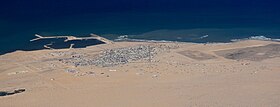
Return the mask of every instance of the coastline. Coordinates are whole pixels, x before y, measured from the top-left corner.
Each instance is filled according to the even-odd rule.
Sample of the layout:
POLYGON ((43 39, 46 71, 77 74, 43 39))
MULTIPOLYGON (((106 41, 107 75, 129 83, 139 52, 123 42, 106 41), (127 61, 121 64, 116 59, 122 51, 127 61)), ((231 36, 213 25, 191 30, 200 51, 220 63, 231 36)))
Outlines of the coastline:
MULTIPOLYGON (((165 43, 166 41, 166 43, 170 42, 174 42, 177 43, 175 42, 181 43, 179 42, 184 43, 193 43, 204 44, 219 43, 228 43, 237 42, 241 41, 252 40, 267 41, 280 42, 280 39, 276 39, 270 38, 263 36, 252 36, 247 38, 239 39, 232 39, 228 42, 209 42, 203 43, 193 42, 179 41, 175 41, 161 40, 157 40, 141 39, 132 39, 127 37, 129 36, 125 35, 122 35, 120 36, 116 39, 112 40, 116 42, 120 41, 135 42, 133 41, 138 42, 156 42, 161 43, 159 42, 165 43)), ((202 38, 206 38, 209 36, 208 35, 200 37, 202 40, 202 38)))
MULTIPOLYGON (((229 42, 212 42, 200 43, 194 42, 176 41, 158 40, 139 39, 132 39, 125 37, 127 38, 123 38, 121 35, 122 38, 115 39, 113 40, 109 40, 105 38, 94 34, 89 34, 93 36, 86 37, 82 37, 68 36, 59 36, 41 37, 40 39, 40 37, 30 40, 31 42, 34 41, 41 39, 56 38, 65 38, 65 42, 73 40, 80 40, 95 39, 101 41, 102 43, 104 39, 104 43, 108 43, 110 44, 114 42, 141 42, 146 43, 144 42, 151 43, 180 43, 185 44, 183 43, 190 44, 224 44, 228 44, 237 42, 248 41, 254 40, 259 41, 267 41, 276 42, 280 42, 280 39, 276 39, 268 38, 264 36, 252 36, 247 38, 239 39, 233 39, 229 42)), ((24 51, 26 50, 19 49, 11 52, 0 54, 0 56, 3 55, 11 53, 18 51, 24 51)), ((46 49, 36 49, 32 51, 34 51, 38 50, 53 49, 49 47, 44 45, 44 48, 46 49)), ((89 45, 85 47, 80 47, 82 48, 91 47, 89 46, 94 46, 99 45, 97 44, 95 45, 89 45)), ((68 49, 66 48, 60 48, 63 49, 68 49)), ((33 50, 29 50, 27 51, 31 51, 33 50)), ((71 47, 70 45, 69 49, 71 47)), ((37 35, 36 33, 35 36, 37 35)))

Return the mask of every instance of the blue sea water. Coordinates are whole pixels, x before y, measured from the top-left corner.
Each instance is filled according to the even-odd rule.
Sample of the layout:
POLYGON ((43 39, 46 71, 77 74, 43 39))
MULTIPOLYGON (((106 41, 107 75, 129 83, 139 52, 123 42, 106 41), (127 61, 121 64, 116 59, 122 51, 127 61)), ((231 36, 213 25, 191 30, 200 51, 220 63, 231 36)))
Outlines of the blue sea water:
POLYGON ((113 40, 125 38, 127 39, 175 41, 204 43, 209 42, 229 42, 233 39, 238 39, 249 38, 253 36, 267 37, 273 39, 280 39, 280 11, 279 2, 275 0, 248 0, 244 1, 238 0, 206 0, 202 1, 188 0, 137 0, 82 0, 78 1, 72 0, 50 0, 46 1, 34 0, 29 0, 25 1, 19 0, 3 1, 0 5, 0 54, 18 50, 32 50, 29 40, 35 38, 34 34, 47 35, 67 35, 86 36, 91 33, 97 34, 113 40))

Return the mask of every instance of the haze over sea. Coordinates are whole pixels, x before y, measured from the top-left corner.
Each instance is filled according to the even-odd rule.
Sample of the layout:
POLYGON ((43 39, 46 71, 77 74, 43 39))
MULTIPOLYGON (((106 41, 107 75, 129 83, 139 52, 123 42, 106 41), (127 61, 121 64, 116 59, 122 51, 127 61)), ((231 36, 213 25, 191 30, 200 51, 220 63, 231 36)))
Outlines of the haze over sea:
POLYGON ((93 0, 44 0, 14 0, 10 1, 2 1, 0 5, 0 54, 27 47, 30 39, 35 38, 33 34, 47 35, 69 35, 86 36, 91 33, 94 33, 108 38, 114 40, 121 36, 122 38, 154 40, 178 41, 203 43, 208 42, 229 42, 233 39, 237 39, 248 38, 254 36, 262 36, 273 39, 280 39, 280 5, 280 1, 274 0, 93 0))

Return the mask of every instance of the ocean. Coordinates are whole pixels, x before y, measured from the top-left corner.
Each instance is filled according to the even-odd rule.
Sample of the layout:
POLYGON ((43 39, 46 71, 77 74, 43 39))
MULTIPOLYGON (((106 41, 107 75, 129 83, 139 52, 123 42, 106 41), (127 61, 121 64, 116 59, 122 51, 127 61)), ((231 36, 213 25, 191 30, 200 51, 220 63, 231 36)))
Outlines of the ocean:
MULTIPOLYGON (((111 0, 97 0, 93 1, 87 0, 78 1, 72 0, 67 1, 59 0, 42 1, 38 0, 29 0, 27 1, 16 0, 12 1, 5 1, 0 6, 0 55, 17 50, 27 50, 44 49, 41 43, 32 44, 29 40, 34 39, 34 34, 39 34, 44 36, 55 35, 63 35, 86 36, 92 33, 117 41, 128 40, 145 40, 170 41, 205 43, 228 42, 243 39, 255 39, 274 40, 276 41, 280 39, 280 8, 278 5, 280 2, 267 0, 250 0, 246 1, 236 0, 204 0, 206 1, 182 0, 173 1, 167 0, 156 0, 152 1, 144 0, 121 0, 117 1, 111 0), (36 44, 36 48, 31 46, 36 44)), ((81 47, 89 45, 100 44, 96 40, 95 43, 84 42, 88 45, 81 45, 81 47)), ((52 43, 55 41, 51 40, 47 43, 52 43)), ((61 48, 66 46, 57 46, 61 48)))

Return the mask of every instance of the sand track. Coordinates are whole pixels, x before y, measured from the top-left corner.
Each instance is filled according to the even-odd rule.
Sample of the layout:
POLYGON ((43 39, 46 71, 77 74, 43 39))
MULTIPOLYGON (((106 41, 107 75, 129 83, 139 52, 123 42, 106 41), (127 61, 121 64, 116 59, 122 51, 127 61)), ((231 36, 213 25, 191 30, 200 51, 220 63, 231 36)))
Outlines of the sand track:
POLYGON ((280 44, 269 44, 269 45, 254 47, 250 47, 237 49, 233 49, 227 50, 217 51, 215 52, 216 54, 224 57, 228 59, 239 60, 244 60, 259 61, 271 58, 280 57, 280 44))
POLYGON ((216 57, 214 55, 208 54, 202 52, 196 51, 187 50, 185 51, 177 52, 182 55, 183 55, 192 59, 199 60, 204 60, 215 59, 216 57))

